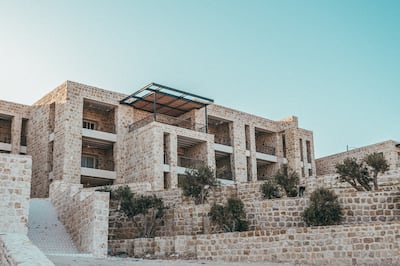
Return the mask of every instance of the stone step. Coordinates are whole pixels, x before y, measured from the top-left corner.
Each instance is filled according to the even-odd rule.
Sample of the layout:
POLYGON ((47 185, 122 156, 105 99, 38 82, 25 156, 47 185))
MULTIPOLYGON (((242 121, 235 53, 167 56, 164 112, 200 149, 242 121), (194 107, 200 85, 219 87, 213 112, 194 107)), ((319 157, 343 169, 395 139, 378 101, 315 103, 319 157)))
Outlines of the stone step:
POLYGON ((57 212, 49 199, 31 199, 29 203, 30 209, 29 208, 28 229, 28 237, 34 244, 46 254, 79 254, 79 252, 65 228, 63 224, 58 219, 57 212))

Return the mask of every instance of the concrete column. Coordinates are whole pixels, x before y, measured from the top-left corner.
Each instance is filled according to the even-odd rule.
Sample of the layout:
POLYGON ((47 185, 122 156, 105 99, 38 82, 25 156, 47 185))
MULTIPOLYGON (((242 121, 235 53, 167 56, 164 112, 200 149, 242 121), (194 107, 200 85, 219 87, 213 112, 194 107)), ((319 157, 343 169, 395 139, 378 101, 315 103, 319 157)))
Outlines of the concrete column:
POLYGON ((235 121, 230 123, 230 131, 232 142, 233 150, 232 169, 235 182, 247 182, 247 168, 246 149, 245 128, 244 124, 235 121))
POLYGON ((254 126, 250 126, 249 129, 250 151, 250 163, 249 167, 251 168, 250 171, 251 174, 250 179, 252 181, 257 181, 257 169, 256 150, 255 129, 255 127, 254 126))
POLYGON ((177 145, 177 134, 173 133, 170 133, 168 138, 167 147, 167 155, 169 159, 170 173, 171 190, 178 187, 177 162, 178 164, 177 145))
POLYGON ((152 186, 153 190, 164 190, 164 154, 163 156, 164 149, 163 145, 164 133, 160 127, 154 126, 151 131, 150 129, 148 134, 152 135, 152 141, 153 139, 151 150, 152 148, 151 157, 148 159, 154 158, 153 163, 150 167, 150 173, 152 173, 149 177, 153 176, 152 186))
POLYGON ((11 131, 11 153, 14 154, 19 154, 20 152, 20 145, 21 135, 22 123, 22 119, 21 115, 18 114, 14 116, 12 120, 11 131))
POLYGON ((289 168, 296 171, 299 175, 301 178, 301 165, 300 152, 299 137, 300 139, 299 133, 297 128, 290 128, 285 131, 286 138, 287 156, 288 164, 289 168))
POLYGON ((207 141, 206 146, 207 144, 207 165, 211 168, 215 170, 216 166, 215 163, 215 157, 214 142, 212 141, 207 141))

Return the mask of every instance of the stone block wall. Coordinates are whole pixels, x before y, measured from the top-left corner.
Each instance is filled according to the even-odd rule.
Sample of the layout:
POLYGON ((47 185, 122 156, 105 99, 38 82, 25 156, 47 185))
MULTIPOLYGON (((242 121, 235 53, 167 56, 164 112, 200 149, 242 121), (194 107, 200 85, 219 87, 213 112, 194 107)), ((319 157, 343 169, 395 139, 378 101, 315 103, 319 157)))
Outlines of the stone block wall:
POLYGON ((59 181, 54 181, 50 187, 50 197, 51 201, 58 211, 60 221, 64 224, 72 239, 81 252, 90 253, 97 257, 102 257, 107 256, 107 243, 108 227, 109 205, 109 193, 90 191, 82 191, 82 185, 78 184, 70 184, 59 181))
MULTIPOLYGON (((309 198, 305 197, 273 199, 269 200, 263 199, 260 190, 261 181, 257 183, 239 184, 232 186, 221 186, 210 194, 207 205, 194 205, 193 201, 183 197, 180 190, 149 192, 144 193, 150 195, 154 194, 163 199, 165 205, 170 207, 166 212, 164 225, 157 230, 156 236, 193 235, 216 231, 209 221, 208 213, 214 203, 225 203, 228 198, 235 197, 242 199, 244 203, 250 230, 282 229, 295 228, 305 226, 301 216, 305 208, 309 206, 309 198)), ((343 224, 365 224, 373 222, 388 222, 400 220, 400 194, 398 186, 392 189, 373 192, 354 192, 354 190, 342 191, 338 196, 343 209, 343 224)), ((115 206, 112 206, 110 212, 109 240, 136 238, 140 236, 140 230, 131 220, 117 212, 115 206)), ((136 221, 137 225, 141 223, 140 219, 136 221)))
POLYGON ((64 162, 64 138, 66 133, 65 122, 67 118, 64 117, 67 94, 66 90, 68 82, 64 82, 31 106, 31 116, 28 125, 28 154, 33 157, 32 174, 32 186, 31 197, 38 198, 46 198, 49 194, 49 190, 50 178, 60 180, 62 179, 62 166, 64 162), (53 133, 54 140, 50 140, 50 133, 53 133))
POLYGON ((0 211, 1 215, 0 222, 0 233, 16 233, 27 234, 27 228, 29 209, 30 188, 31 176, 31 170, 32 162, 30 156, 7 154, 0 154, 0 211))
POLYGON ((318 176, 325 175, 330 175, 335 174, 335 165, 342 162, 345 158, 350 157, 354 157, 360 160, 367 155, 375 152, 379 153, 382 152, 385 158, 388 162, 390 166, 390 170, 395 170, 399 168, 400 156, 400 148, 396 147, 397 142, 390 140, 387 141, 350 150, 346 152, 339 153, 332 155, 316 159, 317 174, 318 176))
POLYGON ((389 224, 376 224, 344 226, 334 226, 267 230, 190 236, 160 237, 152 239, 141 239, 129 240, 125 244, 120 241, 110 241, 110 247, 113 252, 123 251, 122 248, 129 248, 128 253, 132 256, 140 257, 149 256, 160 258, 177 257, 208 260, 217 260, 241 262, 245 263, 250 261, 303 264, 310 265, 396 265, 400 263, 400 251, 399 247, 400 233, 400 224, 396 223, 389 224))
POLYGON ((0 235, 0 265, 5 266, 30 265, 50 266, 54 266, 54 264, 34 245, 32 243, 26 235, 22 234, 12 234, 0 235))

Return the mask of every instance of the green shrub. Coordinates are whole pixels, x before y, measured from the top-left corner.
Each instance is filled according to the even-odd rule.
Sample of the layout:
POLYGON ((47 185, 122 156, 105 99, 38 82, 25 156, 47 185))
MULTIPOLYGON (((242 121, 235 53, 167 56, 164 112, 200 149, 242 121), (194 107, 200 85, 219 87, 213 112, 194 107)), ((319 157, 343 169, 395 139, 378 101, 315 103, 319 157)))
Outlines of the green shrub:
POLYGON ((226 232, 243 231, 248 231, 248 223, 246 220, 246 215, 243 202, 239 199, 235 198, 230 198, 225 206, 214 204, 210 210, 209 215, 211 218, 211 222, 219 227, 222 231, 226 232))
POLYGON ((331 191, 325 188, 319 188, 312 193, 310 199, 310 206, 303 212, 302 216, 305 222, 309 226, 317 226, 332 225, 339 224, 342 219, 342 210, 340 205, 338 201, 338 197, 331 191))
POLYGON ((162 199, 154 195, 143 195, 137 196, 133 194, 128 186, 121 186, 116 189, 111 191, 111 199, 119 201, 119 211, 124 213, 127 217, 132 219, 134 217, 140 216, 143 222, 143 226, 141 234, 142 237, 153 237, 155 233, 156 227, 162 224, 166 207, 165 207, 162 199))
POLYGON ((342 182, 346 182, 350 184, 354 188, 359 191, 370 191, 372 188, 370 183, 373 179, 371 178, 368 170, 365 166, 363 162, 358 163, 356 158, 345 158, 342 163, 337 163, 335 166, 339 181, 342 182))
POLYGON ((207 197, 210 189, 217 185, 217 182, 214 173, 213 169, 205 165, 201 165, 194 168, 186 170, 185 174, 185 178, 182 179, 181 187, 183 191, 184 196, 193 198, 196 204, 203 204, 207 197))
POLYGON ((286 166, 285 166, 278 170, 274 177, 276 182, 276 183, 282 187, 288 197, 296 197, 298 193, 297 188, 297 187, 299 183, 299 177, 298 173, 290 169, 286 166))
POLYGON ((278 186, 274 180, 268 180, 262 184, 260 188, 264 198, 268 199, 279 198, 281 197, 281 194, 278 186))

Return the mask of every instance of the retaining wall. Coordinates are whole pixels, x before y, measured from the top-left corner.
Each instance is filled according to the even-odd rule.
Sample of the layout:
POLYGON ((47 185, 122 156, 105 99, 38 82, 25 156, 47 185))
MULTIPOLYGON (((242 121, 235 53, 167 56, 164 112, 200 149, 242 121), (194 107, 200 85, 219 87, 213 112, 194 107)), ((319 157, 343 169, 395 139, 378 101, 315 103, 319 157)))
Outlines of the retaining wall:
POLYGON ((29 207, 31 172, 31 166, 32 164, 30 156, 7 154, 0 154, 0 211, 1 215, 0 222, 0 233, 18 233, 27 234, 27 227, 29 207))
MULTIPOLYGON (((302 227, 305 225, 301 216, 304 210, 309 204, 309 198, 286 198, 267 200, 261 198, 260 192, 251 193, 251 189, 243 193, 239 191, 236 195, 243 200, 250 230, 283 229, 302 227)), ((339 195, 339 201, 343 209, 343 224, 353 224, 377 222, 388 222, 400 220, 400 193, 397 186, 397 189, 385 191, 367 192, 347 192, 339 195)), ((216 228, 211 225, 208 214, 213 203, 201 205, 195 205, 190 201, 182 201, 166 210, 165 216, 164 225, 158 228, 155 235, 160 236, 192 235, 215 232, 216 228)), ((115 203, 111 205, 109 220, 109 240, 125 239, 129 239, 141 237, 141 220, 136 218, 135 223, 122 214, 117 211, 115 203)), ((226 190, 221 194, 222 201, 233 194, 231 190, 226 190)), ((171 202, 172 195, 167 194, 166 202, 171 202)))
POLYGON ((58 211, 60 221, 64 224, 71 237, 81 252, 90 253, 97 257, 102 257, 107 256, 108 242, 107 244, 109 205, 109 193, 90 191, 82 191, 82 185, 64 183, 60 181, 54 181, 50 187, 50 197, 51 201, 58 211))
POLYGON ((320 227, 265 230, 242 232, 190 236, 158 237, 150 239, 138 239, 123 241, 110 241, 110 247, 114 253, 125 251, 131 256, 139 257, 150 256, 156 258, 176 257, 207 260, 238 261, 242 262, 255 261, 297 263, 310 265, 396 265, 400 263, 399 243, 400 239, 400 223, 391 224, 347 225, 320 227))

